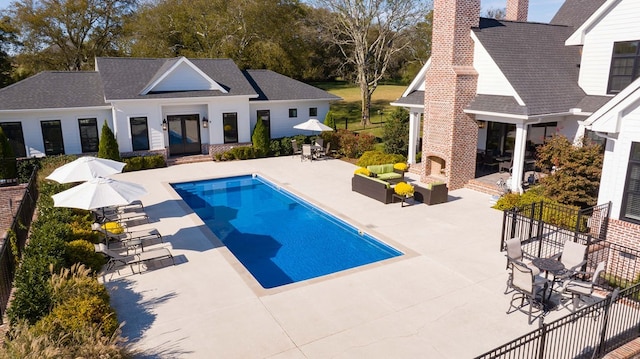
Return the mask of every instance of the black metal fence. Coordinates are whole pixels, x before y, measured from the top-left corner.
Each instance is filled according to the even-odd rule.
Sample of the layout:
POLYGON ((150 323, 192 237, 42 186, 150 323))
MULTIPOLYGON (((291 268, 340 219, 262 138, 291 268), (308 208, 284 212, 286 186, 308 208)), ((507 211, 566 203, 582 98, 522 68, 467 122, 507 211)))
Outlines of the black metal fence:
POLYGON ((0 246, 0 324, 2 324, 2 319, 8 304, 14 277, 18 263, 17 260, 26 244, 29 230, 36 204, 39 195, 36 181, 37 169, 34 169, 27 186, 25 195, 19 205, 8 234, 7 238, 2 239, 0 246))
POLYGON ((606 237, 610 208, 611 204, 609 203, 581 210, 571 207, 554 204, 539 202, 523 208, 504 211, 502 237, 500 250, 504 250, 506 240, 510 238, 519 237, 526 252, 539 257, 549 257, 561 252, 565 242, 569 240, 589 245, 604 241, 606 237))
POLYGON ((607 353, 638 337, 640 333, 640 303, 638 299, 640 292, 640 284, 618 292, 614 291, 601 300, 553 322, 541 325, 538 329, 524 335, 500 347, 476 357, 476 359, 502 358, 533 359, 551 358, 555 359, 572 358, 601 358, 607 353))

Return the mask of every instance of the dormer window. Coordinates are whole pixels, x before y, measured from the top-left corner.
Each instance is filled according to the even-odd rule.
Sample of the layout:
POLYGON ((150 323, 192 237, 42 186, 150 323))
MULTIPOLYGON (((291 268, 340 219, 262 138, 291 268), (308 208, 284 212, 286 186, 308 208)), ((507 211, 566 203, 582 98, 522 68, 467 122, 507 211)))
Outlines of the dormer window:
POLYGON ((607 94, 614 94, 618 93, 640 76, 640 41, 624 41, 614 43, 611 65, 608 89, 607 94))

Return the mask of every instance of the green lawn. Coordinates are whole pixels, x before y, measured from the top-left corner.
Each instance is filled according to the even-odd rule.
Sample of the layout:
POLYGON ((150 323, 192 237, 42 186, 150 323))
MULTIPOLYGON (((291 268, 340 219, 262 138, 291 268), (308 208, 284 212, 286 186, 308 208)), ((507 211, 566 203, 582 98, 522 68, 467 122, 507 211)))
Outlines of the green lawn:
POLYGON ((346 128, 358 132, 369 132, 378 137, 382 137, 382 126, 387 115, 396 109, 388 104, 398 99, 406 88, 404 85, 380 85, 372 95, 371 112, 371 125, 364 128, 361 123, 361 109, 360 90, 356 85, 345 82, 325 82, 313 84, 314 85, 344 99, 331 105, 331 111, 336 121, 337 128, 342 129, 346 128), (383 111, 381 116, 378 111, 383 111))

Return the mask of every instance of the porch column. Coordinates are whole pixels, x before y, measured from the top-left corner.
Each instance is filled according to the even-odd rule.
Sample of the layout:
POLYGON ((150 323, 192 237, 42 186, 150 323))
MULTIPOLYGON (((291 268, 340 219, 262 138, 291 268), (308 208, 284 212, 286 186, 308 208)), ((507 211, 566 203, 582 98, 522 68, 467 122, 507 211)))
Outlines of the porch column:
POLYGON ((416 164, 416 158, 417 142, 419 133, 420 123, 420 113, 414 112, 410 112, 409 140, 408 147, 408 164, 416 164))
POLYGON ((514 192, 523 193, 522 180, 524 175, 525 157, 527 133, 527 129, 528 125, 524 123, 518 123, 516 126, 516 132, 513 156, 513 163, 511 179, 511 191, 514 192))

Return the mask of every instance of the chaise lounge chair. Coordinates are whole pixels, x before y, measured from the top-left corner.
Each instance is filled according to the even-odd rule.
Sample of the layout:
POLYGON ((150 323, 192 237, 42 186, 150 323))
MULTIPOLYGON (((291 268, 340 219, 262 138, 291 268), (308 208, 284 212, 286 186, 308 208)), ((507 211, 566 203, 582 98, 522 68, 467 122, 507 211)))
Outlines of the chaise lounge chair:
POLYGON ((98 223, 92 223, 92 230, 104 234, 107 247, 111 247, 110 241, 117 242, 121 246, 127 249, 127 255, 130 249, 134 249, 140 247, 141 251, 144 251, 144 243, 157 240, 163 244, 163 238, 159 231, 155 228, 151 228, 146 230, 130 231, 124 231, 121 233, 115 233, 111 232, 98 223))
POLYGON ((94 243, 95 251, 104 255, 109 258, 109 259, 106 265, 106 270, 115 270, 119 273, 119 268, 128 265, 134 274, 135 272, 133 266, 138 264, 138 273, 141 273, 143 263, 155 260, 171 259, 173 266, 175 263, 172 253, 166 248, 160 248, 134 254, 130 255, 122 255, 111 250, 103 243, 95 244, 94 243))

